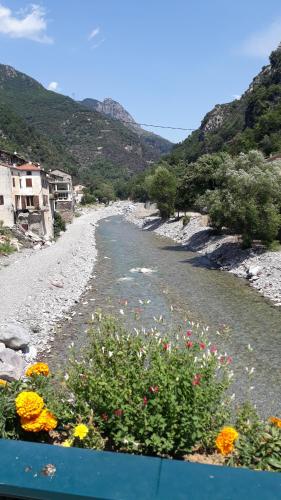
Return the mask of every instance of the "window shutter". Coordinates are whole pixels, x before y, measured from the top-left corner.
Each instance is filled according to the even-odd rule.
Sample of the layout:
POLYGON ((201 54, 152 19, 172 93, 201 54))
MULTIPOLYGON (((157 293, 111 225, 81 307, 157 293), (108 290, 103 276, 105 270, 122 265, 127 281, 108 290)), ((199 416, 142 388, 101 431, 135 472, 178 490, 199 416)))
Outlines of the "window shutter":
POLYGON ((26 197, 24 196, 21 197, 21 203, 23 211, 25 208, 26 210, 26 197))
POLYGON ((39 203, 39 196, 34 196, 34 206, 37 210, 38 209, 40 208, 39 203))

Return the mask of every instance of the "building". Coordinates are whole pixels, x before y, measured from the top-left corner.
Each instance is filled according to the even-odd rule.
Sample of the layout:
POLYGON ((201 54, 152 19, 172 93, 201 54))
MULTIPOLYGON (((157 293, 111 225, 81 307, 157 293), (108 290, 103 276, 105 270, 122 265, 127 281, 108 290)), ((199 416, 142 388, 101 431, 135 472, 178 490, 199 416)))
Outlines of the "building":
POLYGON ((14 202, 14 206, 16 221, 23 229, 28 230, 48 239, 53 237, 53 216, 50 203, 49 194, 49 183, 47 174, 39 164, 30 163, 26 163, 19 166, 10 168, 12 175, 12 194, 14 202))
POLYGON ((12 191, 11 186, 12 188, 12 175, 11 170, 9 167, 0 164, 0 220, 4 225, 9 227, 13 226, 15 222, 14 205, 12 191))
POLYGON ((84 195, 85 186, 81 185, 75 185, 73 188, 74 192, 75 202, 76 204, 80 204, 84 195))
POLYGON ((54 198, 54 207, 56 212, 60 213, 64 221, 68 223, 72 221, 74 213, 74 206, 75 202, 74 198, 74 194, 71 175, 61 170, 56 169, 49 171, 49 177, 50 191, 54 198))

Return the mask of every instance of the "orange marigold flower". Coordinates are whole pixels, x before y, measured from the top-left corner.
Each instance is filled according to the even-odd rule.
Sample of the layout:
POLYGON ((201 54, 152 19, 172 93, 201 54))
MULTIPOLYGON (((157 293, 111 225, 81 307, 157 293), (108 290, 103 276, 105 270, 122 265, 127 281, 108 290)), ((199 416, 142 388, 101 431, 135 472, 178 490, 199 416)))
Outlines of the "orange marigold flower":
POLYGON ((49 431, 55 429, 58 423, 56 418, 48 409, 44 409, 37 417, 31 419, 22 417, 21 420, 21 424, 22 428, 26 431, 31 432, 49 431))
POLYGON ((5 387, 7 385, 7 381, 2 379, 0 379, 0 388, 3 387, 5 387))
POLYGON ((15 401, 16 408, 17 414, 21 417, 30 419, 38 416, 41 412, 44 406, 44 402, 42 398, 36 392, 30 391, 22 391, 17 397, 15 401))
POLYGON ((48 376, 49 374, 49 366, 45 363, 39 362, 30 366, 26 371, 26 376, 30 377, 34 375, 39 375, 48 376))
POLYGON ((217 448, 221 454, 226 455, 230 454, 233 451, 234 447, 234 442, 238 439, 239 435, 237 431, 234 428, 230 427, 224 427, 218 435, 215 443, 217 448))
POLYGON ((281 419, 277 417, 270 417, 269 420, 270 422, 279 428, 281 428, 281 419))

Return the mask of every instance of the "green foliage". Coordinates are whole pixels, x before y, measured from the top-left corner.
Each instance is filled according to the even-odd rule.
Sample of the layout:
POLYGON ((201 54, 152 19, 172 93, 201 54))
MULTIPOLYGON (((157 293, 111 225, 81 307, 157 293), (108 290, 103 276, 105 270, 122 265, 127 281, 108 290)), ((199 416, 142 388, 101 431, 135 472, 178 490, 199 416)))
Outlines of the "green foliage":
POLYGON ((260 421, 254 409, 248 405, 244 405, 241 409, 237 416, 236 427, 239 433, 239 439, 236 445, 234 454, 228 461, 229 465, 236 465, 244 466, 255 469, 266 470, 275 470, 281 472, 281 428, 269 422, 265 424, 260 421))
POLYGON ((189 223, 191 218, 189 217, 191 216, 186 215, 182 218, 182 223, 184 228, 188 223, 189 223))
POLYGON ((198 342, 207 342, 205 336, 195 339, 188 349, 183 333, 179 341, 159 337, 158 333, 141 335, 129 334, 114 319, 96 314, 96 322, 90 332, 90 344, 87 348, 82 361, 74 360, 68 384, 75 397, 79 414, 83 415, 92 410, 103 434, 114 449, 147 454, 182 454, 190 450, 198 442, 205 446, 212 442, 213 436, 224 423, 228 413, 223 403, 228 385, 227 365, 220 366, 218 357, 211 355, 204 359, 198 342))
POLYGON ((164 165, 160 165, 156 170, 153 176, 150 180, 149 194, 151 199, 156 202, 161 216, 163 218, 167 218, 173 215, 175 207, 176 191, 176 179, 173 173, 168 170, 164 165))
POLYGON ((60 234, 61 231, 65 231, 66 229, 66 224, 62 217, 60 213, 56 211, 54 214, 54 237, 57 238, 60 234))
POLYGON ((87 205, 96 203, 96 196, 87 192, 85 192, 81 200, 81 205, 87 205))
POLYGON ((0 255, 7 255, 12 253, 15 252, 16 249, 15 248, 9 241, 7 241, 3 243, 0 243, 0 255))
POLYGON ((281 200, 281 189, 280 167, 265 162, 262 155, 253 151, 247 155, 243 154, 233 160, 229 158, 216 173, 216 178, 221 185, 215 189, 207 191, 203 199, 206 203, 212 226, 220 231, 224 226, 234 233, 241 234, 244 247, 250 246, 253 239, 259 239, 266 243, 273 241, 277 237, 281 222, 280 212, 281 200))

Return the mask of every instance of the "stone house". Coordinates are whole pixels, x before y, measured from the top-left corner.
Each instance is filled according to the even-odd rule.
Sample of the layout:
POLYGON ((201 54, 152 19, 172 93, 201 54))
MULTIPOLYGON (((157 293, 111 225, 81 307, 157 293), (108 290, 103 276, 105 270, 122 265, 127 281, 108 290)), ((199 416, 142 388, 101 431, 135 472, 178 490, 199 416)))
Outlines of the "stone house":
POLYGON ((73 188, 74 192, 75 202, 76 204, 80 204, 83 197, 84 193, 85 186, 78 184, 80 185, 75 185, 73 188))
POLYGON ((0 221, 2 221, 4 225, 10 227, 14 225, 15 221, 14 208, 12 192, 11 185, 12 187, 12 176, 10 168, 5 165, 0 165, 0 221))
POLYGON ((66 223, 71 222, 73 218, 75 201, 71 175, 59 169, 49 170, 49 177, 50 191, 54 198, 54 206, 55 210, 60 214, 66 223))
POLYGON ((48 239, 53 237, 53 216, 50 203, 49 188, 49 183, 47 174, 39 164, 31 163, 26 163, 11 169, 12 173, 12 193, 14 200, 14 204, 16 219, 17 223, 21 225, 25 230, 29 230, 37 234, 41 237, 48 239))

